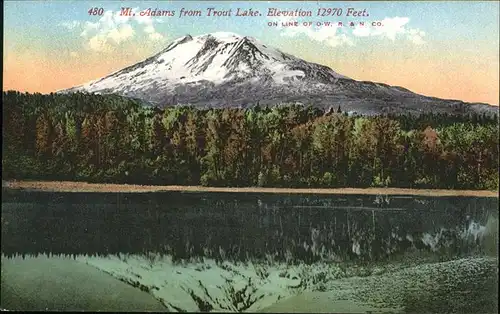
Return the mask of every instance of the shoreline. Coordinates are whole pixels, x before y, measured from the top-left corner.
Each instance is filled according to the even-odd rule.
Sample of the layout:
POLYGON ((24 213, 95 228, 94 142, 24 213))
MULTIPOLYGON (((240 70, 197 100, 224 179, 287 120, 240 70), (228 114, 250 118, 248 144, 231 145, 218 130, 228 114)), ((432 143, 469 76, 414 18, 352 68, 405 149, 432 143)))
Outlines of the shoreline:
POLYGON ((107 257, 93 257, 79 254, 76 258, 43 255, 37 256, 6 258, 2 255, 2 294, 2 306, 12 310, 28 310, 119 311, 125 308, 132 311, 152 311, 223 312, 286 313, 290 312, 313 313, 424 313, 439 310, 444 302, 456 312, 468 312, 480 306, 479 312, 495 313, 498 307, 492 290, 473 289, 469 291, 463 284, 474 286, 482 285, 488 288, 496 286, 494 273, 498 274, 496 259, 492 257, 472 256, 445 261, 419 263, 415 265, 404 264, 385 267, 371 266, 378 272, 362 276, 344 273, 338 265, 329 263, 317 265, 262 264, 258 263, 236 264, 229 262, 218 264, 213 260, 208 259, 202 262, 173 263, 169 257, 156 256, 152 259, 138 255, 111 255, 107 257), (240 302, 234 297, 243 291, 247 297, 240 302), (316 282, 320 274, 330 274, 316 282), (470 295, 473 302, 463 296, 465 292, 470 295))
POLYGON ((140 312, 144 311, 163 312, 169 312, 164 304, 150 293, 138 289, 129 284, 124 282, 94 266, 68 257, 58 257, 45 255, 7 258, 2 253, 1 307, 8 310, 21 311, 107 311, 118 312, 125 311, 140 312))
POLYGON ((185 192, 247 193, 294 194, 328 194, 333 195, 337 194, 392 195, 436 196, 458 196, 481 197, 498 197, 498 191, 482 190, 456 190, 434 189, 387 188, 272 188, 250 187, 206 187, 202 186, 154 185, 116 184, 79 182, 75 181, 2 181, 2 189, 56 192, 82 192, 105 193, 134 193, 157 192, 170 192, 174 191, 185 192))

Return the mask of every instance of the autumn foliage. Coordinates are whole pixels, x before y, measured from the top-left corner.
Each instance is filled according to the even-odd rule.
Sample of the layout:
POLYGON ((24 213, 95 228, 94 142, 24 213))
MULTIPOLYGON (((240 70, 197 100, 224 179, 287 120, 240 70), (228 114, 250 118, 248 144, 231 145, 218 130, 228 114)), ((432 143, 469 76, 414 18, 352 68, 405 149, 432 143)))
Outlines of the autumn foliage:
POLYGON ((421 188, 498 189, 498 117, 434 115, 364 116, 347 115, 339 110, 324 112, 311 106, 283 105, 266 108, 197 109, 187 106, 162 109, 148 107, 135 100, 120 97, 82 94, 60 95, 22 94, 18 92, 3 92, 3 178, 15 179, 77 180, 99 182, 176 185, 299 187, 358 187, 383 186, 421 188))

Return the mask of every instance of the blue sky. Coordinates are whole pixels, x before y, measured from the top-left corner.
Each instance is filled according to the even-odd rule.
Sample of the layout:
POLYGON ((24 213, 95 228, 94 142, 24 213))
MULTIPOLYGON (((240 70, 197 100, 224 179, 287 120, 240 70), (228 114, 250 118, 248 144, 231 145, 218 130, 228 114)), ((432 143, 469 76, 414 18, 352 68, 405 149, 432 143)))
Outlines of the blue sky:
MULTIPOLYGON (((410 18, 412 26, 423 29, 428 33, 433 33, 433 40, 447 40, 451 37, 474 37, 478 35, 484 39, 498 43, 498 19, 499 3, 495 1, 484 2, 462 1, 406 1, 390 2, 386 1, 364 2, 338 2, 260 1, 246 2, 216 1, 85 1, 6 1, 4 7, 4 24, 6 30, 27 30, 60 35, 60 30, 55 27, 60 23, 69 20, 87 21, 98 20, 97 16, 89 16, 87 12, 90 7, 101 7, 107 10, 118 10, 123 6, 145 8, 155 8, 170 9, 178 11, 182 8, 195 9, 202 9, 210 7, 231 8, 255 8, 265 12, 268 7, 275 7, 283 9, 303 8, 315 11, 320 7, 339 7, 345 9, 350 7, 367 9, 370 14, 369 20, 380 20, 386 17, 403 16, 410 18), (482 30, 494 30, 488 32, 482 30)), ((209 32, 220 30, 221 26, 225 26, 238 33, 251 33, 264 35, 269 29, 262 23, 256 23, 256 20, 265 20, 265 17, 259 18, 230 18, 190 17, 180 18, 163 18, 167 23, 157 26, 161 31, 168 32, 171 38, 177 37, 187 32, 198 33, 205 30, 209 32)), ((334 20, 347 21, 351 18, 342 17, 334 20)))
MULTIPOLYGON (((62 73, 78 66, 80 75, 72 74, 65 82, 53 80, 36 81, 36 77, 27 78, 25 83, 18 78, 7 80, 7 87, 30 90, 38 89, 44 92, 80 80, 92 79, 104 73, 138 61, 162 49, 172 40, 186 34, 196 35, 219 31, 229 31, 250 36, 307 60, 328 65, 343 74, 354 78, 379 81, 395 85, 403 85, 418 92, 435 96, 498 103, 498 86, 499 2, 445 1, 368 2, 266 1, 243 2, 215 1, 6 1, 4 5, 4 61, 10 69, 27 68, 20 56, 29 56, 40 61, 29 66, 55 66, 62 73), (385 25, 380 29, 348 27, 335 28, 317 27, 281 28, 268 26, 267 22, 279 20, 265 16, 269 7, 317 11, 321 7, 341 8, 344 14, 350 7, 369 12, 369 17, 358 18, 342 16, 280 19, 279 21, 342 22, 363 22, 383 21, 385 25), (223 10, 239 8, 259 10, 264 14, 260 17, 177 17, 181 8, 206 11, 210 6, 223 10), (143 10, 149 8, 176 11, 176 16, 121 20, 115 16, 122 6, 143 10), (93 7, 103 8, 104 16, 89 16, 88 10, 93 7), (88 62, 88 68, 82 67, 81 62, 88 62)), ((4 66, 4 77, 9 78, 4 66)), ((39 73, 45 73, 41 67, 39 73)))

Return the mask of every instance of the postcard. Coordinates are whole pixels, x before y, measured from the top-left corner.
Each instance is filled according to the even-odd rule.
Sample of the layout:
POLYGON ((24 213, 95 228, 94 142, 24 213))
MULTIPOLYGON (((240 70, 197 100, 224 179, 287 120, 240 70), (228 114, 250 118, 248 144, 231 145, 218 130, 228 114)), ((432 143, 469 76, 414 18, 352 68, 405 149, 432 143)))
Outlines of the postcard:
POLYGON ((6 1, 4 5, 3 80, 1 290, 1 310, 70 311, 425 313, 498 313, 499 65, 499 1, 42 1, 6 1))

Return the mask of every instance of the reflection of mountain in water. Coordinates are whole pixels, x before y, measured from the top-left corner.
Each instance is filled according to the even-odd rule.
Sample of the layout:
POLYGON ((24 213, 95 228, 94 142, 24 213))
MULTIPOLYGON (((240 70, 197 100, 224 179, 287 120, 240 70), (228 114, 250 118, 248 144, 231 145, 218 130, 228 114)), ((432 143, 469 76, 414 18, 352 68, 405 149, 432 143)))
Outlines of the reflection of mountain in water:
POLYGON ((144 194, 34 193, 5 192, 2 207, 2 252, 7 255, 15 253, 34 254, 38 253, 95 254, 138 253, 152 251, 171 255, 175 258, 206 257, 222 260, 241 260, 270 258, 287 262, 302 261, 308 263, 321 260, 379 260, 417 249, 449 255, 461 255, 480 250, 482 237, 489 232, 485 227, 488 217, 496 218, 497 199, 454 197, 447 198, 401 197, 382 198, 373 196, 325 196, 200 193, 192 194, 172 192, 144 194))

